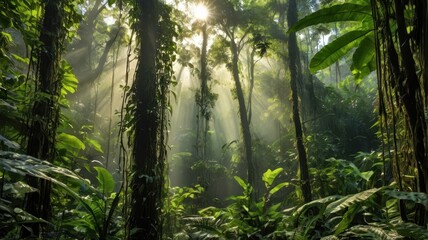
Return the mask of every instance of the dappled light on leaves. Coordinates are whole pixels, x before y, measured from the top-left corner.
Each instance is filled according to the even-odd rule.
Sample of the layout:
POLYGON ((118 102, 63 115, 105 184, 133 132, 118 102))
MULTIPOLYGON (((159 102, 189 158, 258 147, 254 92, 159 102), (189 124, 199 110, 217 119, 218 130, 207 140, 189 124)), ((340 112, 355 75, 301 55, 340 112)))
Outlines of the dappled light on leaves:
POLYGON ((214 0, 210 1, 166 0, 123 1, 119 0, 65 0, 51 1, 29 0, 2 1, 0 13, 0 237, 6 239, 151 239, 428 239, 427 218, 428 201, 427 126, 427 74, 428 10, 426 1, 386 0, 382 1, 352 0, 299 1, 295 0, 214 0))

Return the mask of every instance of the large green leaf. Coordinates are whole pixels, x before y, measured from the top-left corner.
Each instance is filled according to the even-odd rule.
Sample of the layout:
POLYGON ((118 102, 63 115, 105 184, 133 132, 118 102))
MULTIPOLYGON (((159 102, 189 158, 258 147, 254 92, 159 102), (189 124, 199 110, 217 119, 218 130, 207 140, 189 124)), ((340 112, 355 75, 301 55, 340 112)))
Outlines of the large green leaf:
POLYGON ((71 148, 79 150, 83 150, 85 149, 85 145, 81 140, 74 136, 66 133, 61 133, 56 137, 58 149, 59 148, 71 149, 69 148, 71 148))
POLYGON ((269 169, 265 172, 263 174, 262 179, 265 183, 268 188, 270 187, 275 179, 283 170, 283 168, 278 168, 274 170, 269 169))
POLYGON ((358 203, 364 202, 365 201, 378 192, 384 188, 374 188, 362 192, 346 196, 336 201, 331 203, 327 206, 324 214, 328 216, 328 215, 332 214, 358 203))
POLYGON ((110 172, 106 169, 102 167, 94 167, 94 168, 97 172, 98 173, 97 178, 99 185, 99 191, 103 193, 103 195, 107 197, 108 196, 114 191, 115 182, 113 177, 110 172))
POLYGON ((284 182, 280 183, 271 189, 269 190, 269 194, 271 194, 271 195, 275 193, 284 187, 289 185, 289 183, 287 182, 284 182))
POLYGON ((341 233, 347 229, 360 209, 361 204, 355 204, 349 207, 349 208, 343 216, 342 220, 340 222, 337 226, 335 231, 335 235, 337 235, 341 233))
POLYGON ((335 5, 331 7, 321 9, 303 18, 290 28, 288 32, 293 32, 298 31, 307 27, 323 23, 328 23, 342 21, 360 21, 360 22, 372 20, 371 9, 369 5, 360 5, 349 3, 339 5, 335 5))
POLYGON ((426 206, 428 206, 428 194, 420 192, 407 192, 391 190, 387 190, 384 192, 388 195, 397 199, 404 200, 412 201, 416 203, 422 204, 426 206))
POLYGON ((341 58, 352 49, 355 47, 357 47, 367 34, 371 33, 373 31, 371 30, 358 30, 349 32, 336 39, 322 48, 312 59, 310 63, 310 69, 311 73, 315 73, 317 71, 328 67, 332 64, 337 61, 341 58))
POLYGON ((357 81, 362 79, 376 69, 375 49, 374 36, 373 32, 366 36, 360 43, 358 47, 355 51, 353 55, 352 64, 351 69, 354 76, 357 81))

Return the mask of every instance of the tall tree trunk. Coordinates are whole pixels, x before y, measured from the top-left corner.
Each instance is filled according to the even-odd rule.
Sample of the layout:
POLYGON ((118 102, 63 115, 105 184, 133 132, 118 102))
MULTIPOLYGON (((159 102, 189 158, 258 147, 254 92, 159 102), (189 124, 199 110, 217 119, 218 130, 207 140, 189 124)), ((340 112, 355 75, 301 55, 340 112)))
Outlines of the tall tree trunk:
MULTIPOLYGON (((304 200, 305 203, 310 202, 312 198, 311 193, 311 189, 306 152, 303 141, 303 135, 302 126, 300 118, 299 107, 299 101, 297 85, 297 81, 302 79, 298 44, 297 46, 296 34, 293 32, 289 34, 288 46, 289 56, 289 65, 291 81, 290 80, 292 94, 293 116, 293 120, 295 127, 297 148, 298 152, 300 172, 301 187, 304 200)), ((287 14, 288 26, 290 27, 297 22, 297 7, 296 0, 290 0, 287 14)))
POLYGON ((139 59, 135 79, 135 98, 136 104, 135 117, 135 131, 132 156, 133 158, 133 174, 131 182, 132 195, 129 228, 131 232, 135 231, 128 239, 147 239, 154 240, 161 239, 162 235, 162 225, 160 217, 161 211, 161 191, 163 180, 163 173, 159 168, 160 160, 158 154, 158 145, 159 141, 158 137, 159 121, 157 93, 156 58, 157 46, 158 0, 139 0, 137 3, 139 19, 138 20, 138 31, 140 42, 139 59))
POLYGON ((210 116, 210 109, 208 95, 208 80, 207 57, 207 42, 208 38, 207 31, 207 25, 205 22, 202 27, 202 43, 200 63, 200 73, 199 77, 201 82, 200 94, 199 99, 196 100, 199 107, 199 110, 197 114, 197 141, 196 152, 198 157, 204 162, 206 155, 206 139, 208 128, 208 123, 210 116))
POLYGON ((248 119, 247 112, 245 104, 244 96, 240 80, 238 63, 239 59, 239 50, 237 46, 233 37, 230 37, 230 46, 232 54, 232 75, 235 83, 236 91, 239 107, 239 112, 244 143, 245 159, 247 163, 247 176, 248 182, 254 189, 252 196, 256 200, 258 196, 258 186, 257 182, 258 178, 258 170, 256 164, 253 159, 252 150, 252 139, 250 129, 250 124, 248 119))
MULTIPOLYGON (((56 1, 47 1, 44 7, 44 17, 39 39, 41 44, 39 48, 35 51, 37 55, 36 78, 35 98, 29 125, 29 132, 27 146, 27 154, 48 161, 53 161, 55 153, 54 147, 56 132, 59 120, 59 101, 61 85, 61 80, 59 76, 59 63, 62 51, 62 45, 65 35, 62 30, 63 20, 65 11, 63 11, 65 0, 60 0, 56 1)), ((51 212, 50 199, 50 193, 51 187, 49 182, 32 177, 28 177, 28 183, 39 191, 26 194, 25 210, 37 217, 49 220, 51 212)), ((39 223, 28 224, 28 228, 23 228, 22 235, 23 239, 32 235, 39 236, 41 231, 39 223)))

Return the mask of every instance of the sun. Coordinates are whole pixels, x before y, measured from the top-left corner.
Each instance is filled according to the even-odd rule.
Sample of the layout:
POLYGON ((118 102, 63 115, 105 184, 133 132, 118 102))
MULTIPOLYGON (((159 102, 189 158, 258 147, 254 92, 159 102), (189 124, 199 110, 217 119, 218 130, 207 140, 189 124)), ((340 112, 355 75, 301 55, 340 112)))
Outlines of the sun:
POLYGON ((202 4, 197 4, 199 5, 194 6, 192 10, 193 14, 193 15, 196 19, 204 21, 208 18, 209 14, 209 12, 206 6, 202 4))

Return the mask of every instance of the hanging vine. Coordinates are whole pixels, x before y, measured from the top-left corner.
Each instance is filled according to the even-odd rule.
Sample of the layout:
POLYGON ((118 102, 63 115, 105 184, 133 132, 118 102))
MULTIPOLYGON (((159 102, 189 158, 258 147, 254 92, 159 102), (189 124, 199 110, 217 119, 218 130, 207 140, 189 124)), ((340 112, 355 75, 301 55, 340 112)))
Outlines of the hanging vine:
MULTIPOLYGON (((123 211, 129 215, 127 234, 129 239, 161 239, 162 233, 161 211, 165 194, 166 176, 167 131, 169 124, 169 116, 172 111, 169 99, 170 86, 173 81, 173 65, 176 49, 174 39, 177 35, 176 25, 171 15, 171 7, 156 1, 152 1, 143 3, 131 1, 131 25, 137 34, 137 47, 138 62, 134 81, 130 87, 125 86, 125 101, 123 105, 124 111, 121 118, 121 134, 126 131, 128 135, 128 144, 127 148, 131 149, 131 154, 122 163, 125 179, 131 179, 126 183, 132 191, 126 202, 130 203, 130 208, 123 211)), ((129 62, 132 51, 128 50, 127 77, 129 73, 129 62)), ((124 152, 122 156, 129 155, 124 152)))
MULTIPOLYGON (((384 143, 388 146, 392 143, 393 158, 394 172, 400 191, 412 191, 427 192, 428 170, 426 147, 426 118, 424 113, 426 97, 422 87, 426 79, 421 73, 425 72, 424 62, 415 58, 423 49, 423 44, 416 36, 421 37, 420 33, 412 32, 412 29, 424 29, 422 28, 413 28, 420 13, 416 8, 419 3, 405 3, 400 0, 384 0, 379 2, 371 1, 373 17, 377 31, 375 31, 377 66, 378 72, 381 131, 386 133, 387 137, 384 143), (413 179, 404 176, 415 176, 413 179), (404 6, 407 10, 405 14, 404 6)), ((419 204, 414 221, 425 226, 426 209, 419 204)), ((404 202, 400 200, 400 208, 401 218, 405 221, 409 220, 404 202)))

